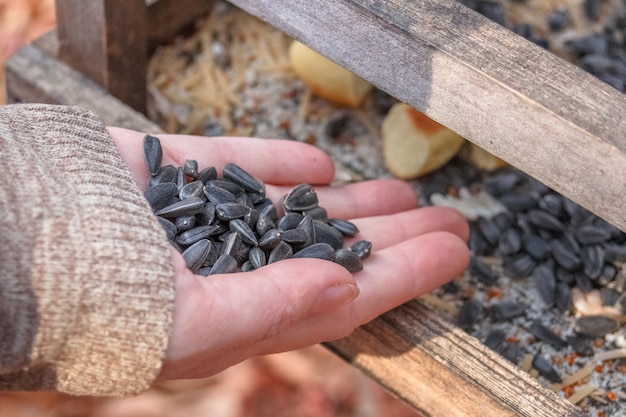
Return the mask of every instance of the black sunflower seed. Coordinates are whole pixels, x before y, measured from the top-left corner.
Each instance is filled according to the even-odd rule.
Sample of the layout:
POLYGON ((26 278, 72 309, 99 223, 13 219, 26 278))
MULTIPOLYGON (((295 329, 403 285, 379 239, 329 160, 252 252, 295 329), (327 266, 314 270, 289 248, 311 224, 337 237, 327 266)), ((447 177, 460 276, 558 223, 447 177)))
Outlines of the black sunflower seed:
POLYGON ((270 252, 267 262, 269 264, 290 258, 293 256, 293 250, 291 246, 287 243, 286 243, 281 240, 270 252))
POLYGON ((465 328, 470 327, 478 322, 482 315, 483 307, 482 303, 480 301, 471 299, 472 300, 465 300, 459 310, 458 317, 458 323, 460 327, 465 328))
POLYGON ((319 202, 317 195, 313 187, 307 184, 300 184, 289 191, 283 200, 283 204, 285 211, 300 211, 309 210, 317 206, 319 202))
POLYGON ((175 198, 177 191, 177 186, 173 183, 161 183, 148 188, 144 193, 144 196, 149 203, 153 211, 158 211, 164 208, 173 202, 174 196, 175 198))
POLYGON ((259 181, 238 165, 232 163, 228 163, 223 167, 222 175, 224 179, 232 181, 247 191, 260 195, 264 195, 265 191, 265 187, 262 182, 259 181))
POLYGON ((552 330, 539 322, 535 321, 530 325, 529 330, 536 338, 557 348, 563 348, 567 346, 566 342, 552 330))
POLYGON ((202 266, 208 255, 211 250, 211 243, 208 239, 204 239, 195 243, 185 250, 182 254, 188 268, 194 273, 198 271, 202 266))
POLYGON ((336 250, 329 245, 325 243, 314 243, 294 253, 293 258, 312 258, 328 260, 332 260, 336 250))
POLYGON ((186 160, 183 166, 183 170, 184 174, 189 176, 193 178, 197 178, 198 174, 198 162, 195 160, 186 160))
POLYGON ((335 218, 330 218, 332 219, 328 219, 328 224, 333 227, 340 231, 344 236, 353 237, 357 235, 359 231, 358 227, 353 223, 349 221, 335 218))
POLYGON ((492 318, 496 321, 504 321, 512 319, 523 315, 528 307, 524 304, 519 302, 513 301, 505 301, 492 305, 489 309, 492 318))
POLYGON ((533 357, 532 363, 532 367, 538 371, 540 375, 552 382, 557 383, 562 382, 562 379, 558 373, 548 360, 547 360, 538 354, 533 357))
POLYGON ((261 268, 263 266, 267 264, 267 258, 265 252, 259 247, 252 247, 249 252, 248 257, 249 257, 249 261, 255 269, 261 268))
POLYGON ((209 275, 224 274, 235 272, 237 269, 237 260, 228 254, 222 254, 216 261, 213 265, 210 270, 209 275))
POLYGON ((537 290, 541 298, 547 306, 552 306, 555 298, 556 282, 556 277, 552 269, 546 265, 539 265, 534 270, 532 274, 532 279, 537 290))
POLYGON ((574 326, 574 331, 578 334, 590 338, 604 337, 604 336, 617 330, 618 328, 618 322, 613 318, 601 315, 589 315, 577 318, 576 322, 574 326))
POLYGON ((163 153, 160 141, 159 139, 153 136, 149 135, 145 135, 143 139, 143 151, 144 161, 147 168, 153 177, 158 173, 162 160, 163 153))
POLYGON ((370 241, 363 240, 359 240, 351 245, 350 248, 358 256, 363 260, 369 257, 371 253, 372 245, 370 241))
POLYGON ((363 269, 363 264, 361 258, 349 249, 340 249, 335 252, 332 261, 342 266, 351 272, 357 272, 363 269))
POLYGON ((195 197, 183 200, 182 200, 169 205, 163 208, 156 212, 156 215, 160 216, 169 217, 175 217, 185 215, 193 215, 197 214, 201 212, 204 206, 204 201, 199 197, 195 197))

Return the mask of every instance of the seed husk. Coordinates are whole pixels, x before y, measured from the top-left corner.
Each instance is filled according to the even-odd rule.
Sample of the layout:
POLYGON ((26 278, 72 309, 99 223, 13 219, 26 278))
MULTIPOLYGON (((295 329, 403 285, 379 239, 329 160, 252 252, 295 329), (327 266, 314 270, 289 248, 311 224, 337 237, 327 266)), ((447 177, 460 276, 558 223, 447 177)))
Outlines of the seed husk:
POLYGON ((145 135, 143 139, 143 153, 145 165, 152 176, 155 176, 158 172, 161 165, 163 153, 160 141, 159 139, 153 136, 149 135, 145 135))
POLYGON ((562 222, 557 218, 549 213, 541 210, 530 210, 526 215, 527 218, 530 224, 539 228, 551 231, 557 232, 561 232, 564 230, 564 226, 562 222))
POLYGON ((342 248, 343 241, 343 237, 341 233, 335 228, 327 224, 317 220, 314 220, 314 228, 315 232, 316 242, 320 242, 327 243, 337 250, 342 248))
POLYGON ((611 237, 611 232, 606 228, 597 227, 596 225, 590 223, 588 224, 584 224, 575 229, 574 235, 576 239, 580 244, 585 245, 592 245, 602 243, 610 239, 611 237))
POLYGON ((575 323, 574 330, 577 334, 590 338, 604 337, 604 336, 617 330, 618 328, 618 324, 616 320, 610 317, 599 315, 589 315, 587 316, 583 316, 578 318, 575 323))
POLYGON ((351 272, 360 272, 363 268, 363 261, 359 258, 357 254, 353 252, 349 249, 340 249, 336 251, 332 261, 342 266, 351 272))
POLYGON ((303 219, 303 215, 299 213, 292 212, 290 213, 286 213, 278 222, 278 228, 284 231, 286 230, 295 229, 302 220, 303 219))
POLYGON ((215 225, 206 225, 192 228, 179 234, 176 238, 176 242, 180 244, 186 246, 191 245, 202 239, 207 239, 219 229, 219 226, 215 225))
POLYGON ((510 320, 517 317, 522 316, 525 312, 528 307, 524 304, 519 302, 513 301, 505 301, 492 305, 489 310, 493 319, 496 321, 503 321, 510 320))
POLYGON ((258 181, 249 173, 239 166, 233 163, 229 163, 224 166, 222 173, 223 178, 231 181, 237 184, 247 191, 264 196, 265 192, 265 187, 262 182, 258 181))
POLYGON ((314 243, 294 253, 293 258, 313 258, 327 260, 333 260, 335 253, 335 249, 329 245, 325 243, 314 243))
POLYGON ((551 329, 536 321, 530 325, 529 330, 536 338, 557 348, 563 348, 567 346, 567 343, 551 329))
POLYGON ((144 193, 144 197, 146 198, 149 203, 151 207, 155 212, 160 210, 166 207, 173 202, 174 196, 175 198, 177 191, 177 186, 173 183, 160 183, 148 188, 144 193))
POLYGON ((282 234, 283 232, 277 229, 270 229, 260 238, 258 242, 258 246, 265 251, 269 251, 273 249, 277 246, 282 242, 282 234))
POLYGON ((300 211, 309 210, 317 206, 318 206, 319 201, 316 193, 312 186, 308 184, 299 184, 290 190, 284 198, 283 201, 283 206, 286 212, 291 211, 300 211))
POLYGON ((489 265, 483 261, 476 257, 472 257, 468 266, 468 269, 470 273, 483 283, 487 285, 491 285, 495 284, 499 280, 499 276, 495 270, 489 265))
POLYGON ((501 330, 497 329, 490 332, 485 339, 483 343, 492 350, 497 351, 506 339, 506 333, 501 330))
POLYGON ((369 257, 371 253, 372 245, 371 241, 363 240, 359 240, 351 245, 350 248, 356 255, 363 260, 369 257))
POLYGON ((207 167, 202 170, 197 174, 196 179, 204 184, 205 184, 209 181, 217 178, 217 172, 216 168, 211 166, 212 167, 207 167))
POLYGON ((194 197, 199 197, 203 196, 203 190, 204 184, 200 181, 196 180, 188 183, 180 189, 179 196, 181 200, 182 200, 194 197))
POLYGON ((515 228, 510 228, 503 231, 499 238, 498 247, 499 252, 504 255, 512 255, 517 253, 521 250, 522 246, 522 240, 520 234, 515 228))
POLYGON ((177 169, 172 165, 167 165, 160 168, 156 175, 149 177, 149 188, 159 184, 166 183, 170 183, 176 184, 177 174, 177 169))
POLYGON ((196 273, 202 266, 204 262, 209 254, 211 250, 211 242, 207 239, 203 239, 195 243, 185 250, 182 254, 187 266, 192 272, 196 273))
POLYGON ((189 230, 195 227, 195 216, 191 215, 184 215, 177 217, 175 220, 175 224, 178 233, 184 232, 189 230))
POLYGON ((195 160, 186 160, 183 166, 183 170, 184 174, 189 176, 193 178, 197 178, 198 174, 198 162, 195 160))
POLYGON ((236 219, 241 219, 246 215, 250 213, 250 208, 244 205, 234 202, 227 203, 223 203, 215 205, 216 215, 219 220, 226 221, 230 221, 236 219))
POLYGON ((246 222, 240 219, 234 219, 229 222, 229 228, 231 232, 236 232, 240 234, 244 242, 248 244, 253 246, 257 246, 258 242, 256 236, 254 232, 246 222))
POLYGON ((358 227, 353 223, 349 221, 335 218, 330 218, 327 222, 330 226, 334 227, 338 230, 345 236, 351 237, 355 237, 359 232, 358 227))
POLYGON ((223 245, 221 249, 221 254, 227 254, 235 258, 239 252, 243 243, 243 240, 240 234, 236 232, 231 232, 225 240, 223 245))
POLYGON ((291 246, 287 243, 281 240, 270 252, 267 262, 269 264, 290 258, 293 256, 293 250, 291 246))
POLYGON ((483 309, 482 303, 477 300, 472 299, 470 300, 465 300, 459 310, 458 317, 458 323, 460 327, 465 328, 470 327, 478 322, 481 317, 483 309))
POLYGON ((174 217, 186 215, 193 215, 197 214, 201 212, 204 206, 204 201, 199 197, 195 197, 183 200, 182 200, 169 205, 160 210, 155 213, 159 216, 170 217, 174 217))
POLYGON ((532 363, 532 367, 538 371, 540 375, 552 382, 557 383, 562 382, 562 379, 558 373, 548 360, 547 360, 538 354, 533 357, 532 363))
POLYGON ((539 265, 534 270, 532 274, 532 279, 536 288, 541 298, 547 306, 552 306, 555 298, 556 282, 556 277, 552 269, 546 265, 539 265))
POLYGON ((565 269, 572 271, 576 269, 580 266, 580 260, 576 254, 576 253, 571 251, 562 240, 555 239, 551 243, 552 256, 559 265, 565 269))
POLYGON ((221 187, 209 183, 204 186, 203 191, 208 200, 216 206, 220 204, 227 203, 237 203, 237 200, 234 194, 227 190, 221 187))
POLYGON ((263 266, 267 264, 267 258, 265 252, 259 247, 252 247, 249 252, 248 257, 249 257, 249 261, 255 269, 261 268, 263 266))
POLYGON ((571 290, 570 285, 562 282, 558 282, 555 287, 554 306, 559 312, 563 314, 570 310, 571 306, 571 290))
POLYGON ((234 273, 237 269, 237 262, 235 258, 228 254, 222 254, 216 261, 213 265, 210 270, 209 275, 223 274, 234 273))
POLYGON ((161 226, 165 231, 168 238, 168 240, 174 240, 175 237, 177 232, 176 226, 170 221, 162 217, 158 216, 157 215, 157 220, 158 220, 161 226))

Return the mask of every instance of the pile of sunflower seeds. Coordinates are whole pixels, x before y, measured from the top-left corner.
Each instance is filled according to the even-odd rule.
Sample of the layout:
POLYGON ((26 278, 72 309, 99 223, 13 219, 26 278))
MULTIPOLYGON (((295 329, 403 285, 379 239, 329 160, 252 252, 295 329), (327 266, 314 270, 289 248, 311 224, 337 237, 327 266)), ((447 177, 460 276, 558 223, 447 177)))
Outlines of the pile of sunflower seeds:
POLYGON ((359 231, 355 224, 346 220, 328 217, 326 210, 318 204, 317 194, 309 184, 301 184, 291 189, 281 200, 285 215, 279 219, 272 201, 265 196, 265 185, 240 167, 232 163, 226 164, 219 179, 215 167, 208 167, 199 171, 197 160, 187 160, 183 167, 161 166, 163 152, 159 138, 147 134, 143 141, 144 161, 150 174, 149 187, 144 193, 172 245, 180 251, 189 269, 193 272, 204 276, 242 271, 251 271, 272 263, 289 258, 316 258, 332 261, 352 272, 360 271, 363 267, 362 260, 368 257, 371 251, 371 242, 363 240, 357 241, 348 249, 343 248, 344 236, 355 237, 359 231))

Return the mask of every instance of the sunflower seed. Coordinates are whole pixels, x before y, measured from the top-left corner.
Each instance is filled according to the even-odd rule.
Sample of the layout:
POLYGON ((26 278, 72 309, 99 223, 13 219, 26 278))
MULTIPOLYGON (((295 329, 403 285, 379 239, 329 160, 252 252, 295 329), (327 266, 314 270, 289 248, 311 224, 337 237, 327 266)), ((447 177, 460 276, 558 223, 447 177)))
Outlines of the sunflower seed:
POLYGON ((203 191, 208 200, 215 205, 226 203, 237 203, 237 200, 234 194, 227 190, 221 187, 218 187, 210 182, 204 186, 203 191))
POLYGON ((504 173, 506 174, 501 174, 488 178, 484 181, 483 185, 486 191, 490 194, 496 197, 500 196, 505 192, 511 189, 520 182, 520 176, 516 173, 504 173))
POLYGON ((213 265, 210 270, 209 275, 223 274, 234 273, 237 269, 237 261, 233 257, 228 254, 223 254, 219 256, 219 257, 213 265))
POLYGON ((204 186, 202 182, 197 180, 188 183, 184 186, 182 188, 179 193, 179 196, 181 200, 194 197, 204 197, 203 190, 204 186))
POLYGON ((175 217, 185 215, 193 215, 197 214, 201 212, 204 206, 204 201, 199 197, 195 197, 183 200, 182 200, 169 205, 160 210, 155 213, 159 216, 170 217, 175 217))
POLYGON ((314 226, 316 241, 317 242, 327 243, 337 250, 341 249, 343 242, 343 237, 341 233, 335 228, 327 224, 317 220, 314 220, 314 226))
POLYGON ((544 211, 538 210, 530 210, 526 215, 527 218, 530 224, 541 229, 543 229, 555 232, 562 232, 564 229, 564 225, 559 219, 552 215, 544 211))
POLYGON ((195 243, 185 250, 182 254, 187 266, 191 271, 195 273, 201 268, 211 249, 211 242, 207 239, 203 239, 195 243))
POLYGON ((236 219, 241 219, 250 212, 250 208, 244 205, 237 203, 223 203, 215 205, 217 219, 224 221, 230 221, 236 219))
POLYGON ((500 354, 506 359, 510 362, 516 365, 518 364, 519 359, 521 352, 521 348, 518 342, 514 342, 506 345, 500 349, 500 354))
POLYGON ((496 321, 504 321, 512 319, 521 316, 525 313, 527 306, 521 303, 513 301, 505 301, 493 305, 489 308, 492 318, 496 321))
POLYGON ((255 269, 261 268, 263 266, 267 264, 267 258, 265 252, 261 248, 257 247, 252 247, 249 252, 248 257, 249 257, 249 261, 255 269))
POLYGON ((359 240, 351 245, 350 248, 356 255, 363 260, 369 257, 371 253, 372 245, 371 241, 363 240, 359 240))
POLYGON ((497 351, 504 342, 506 338, 506 332, 497 329, 490 332, 485 339, 483 343, 492 350, 497 351))
POLYGON ((554 304, 555 308, 561 313, 563 314, 569 311, 571 307, 571 292, 570 285, 562 282, 558 282, 555 287, 554 304))
POLYGON ((476 257, 471 257, 470 262, 468 266, 468 271, 481 282, 487 285, 491 285, 495 284, 499 280, 499 276, 495 270, 489 265, 476 257))
POLYGON ((327 260, 332 260, 336 250, 329 245, 325 243, 314 243, 314 244, 307 246, 293 254, 293 258, 313 258, 327 260))
POLYGON ((594 289, 594 283, 584 272, 580 271, 575 271, 573 274, 576 285, 579 289, 585 293, 586 293, 594 289))
POLYGON ((538 339, 555 347, 560 349, 566 347, 567 343, 551 329, 536 321, 530 325, 528 330, 538 339))
POLYGON ((471 327, 472 325, 476 324, 481 317, 483 308, 482 303, 476 300, 465 300, 459 310, 458 317, 458 323, 460 327, 465 328, 471 327))
POLYGON ((519 279, 527 277, 531 274, 536 265, 536 261, 530 256, 526 254, 521 254, 505 260, 503 266, 505 271, 511 278, 515 279, 519 279))
POLYGON ((276 247, 273 248, 270 252, 267 262, 269 264, 286 259, 293 257, 293 250, 291 246, 281 240, 276 247))
POLYGON ((544 260, 550 255, 551 249, 550 244, 541 238, 536 235, 532 234, 527 234, 522 237, 523 246, 527 253, 531 255, 535 259, 539 261, 544 260))
POLYGON ((222 173, 223 178, 233 182, 240 186, 245 190, 260 195, 264 195, 265 191, 265 187, 262 182, 257 180, 244 169, 233 163, 229 163, 224 166, 222 173))
POLYGON ((183 170, 184 174, 189 176, 193 178, 197 178, 198 174, 198 162, 195 160, 186 160, 183 166, 183 170))
POLYGON ((328 214, 326 209, 322 207, 318 206, 316 206, 311 209, 302 211, 302 214, 305 215, 311 216, 313 219, 318 220, 325 222, 328 221, 328 214))
POLYGON ((175 224, 177 231, 179 233, 187 231, 195 227, 195 216, 191 215, 183 215, 175 218, 175 224))
POLYGON ((261 213, 256 223, 255 227, 256 233, 260 236, 262 236, 268 231, 277 227, 271 217, 265 214, 261 213))
POLYGON ((545 265, 539 265, 534 270, 532 274, 532 279, 537 290, 541 298, 547 306, 552 306, 555 298, 556 282, 556 277, 552 269, 545 265))
POLYGON ((176 242, 182 245, 186 246, 191 245, 198 241, 202 239, 207 239, 220 228, 216 225, 207 225, 205 226, 201 226, 195 227, 183 232, 176 238, 176 242))
POLYGON ((196 215, 196 225, 202 226, 203 225, 209 225, 214 222, 216 217, 214 204, 210 202, 206 202, 203 207, 202 211, 196 215))
POLYGON ((575 238, 580 244, 585 245, 590 245, 602 243, 610 239, 611 237, 611 233, 606 227, 605 229, 598 227, 593 224, 583 224, 576 229, 574 233, 575 238))
POLYGON ((226 190, 235 196, 235 197, 241 194, 245 193, 245 190, 237 184, 233 182, 226 180, 222 178, 216 178, 206 183, 208 186, 221 188, 226 190))
POLYGON ((513 212, 523 212, 533 208, 537 206, 537 197, 531 194, 522 194, 518 192, 512 192, 512 193, 501 195, 503 196, 498 197, 498 201, 502 204, 508 209, 513 212))
POLYGON ((172 203, 177 191, 176 185, 172 183, 161 183, 154 186, 150 187, 144 192, 144 196, 150 205, 154 212, 162 209, 172 203))
POLYGON ((300 230, 304 231, 305 241, 302 243, 304 247, 314 244, 316 240, 314 224, 314 219, 309 215, 304 215, 302 219, 299 223, 295 229, 300 230))
POLYGON ((197 173, 196 180, 201 182, 205 184, 209 181, 217 178, 217 172, 216 168, 211 166, 211 167, 204 168, 204 169, 197 173))
POLYGON ((608 262, 626 262, 626 245, 620 244, 605 244, 605 260, 608 262))
POLYGON ((518 231, 514 228, 510 228, 501 233, 499 238, 498 247, 499 252, 504 255, 512 255, 517 253, 521 250, 522 246, 522 240, 518 231))
POLYGON ((538 207, 543 210, 556 217, 559 218, 564 215, 563 202, 561 197, 556 194, 550 193, 543 196, 538 202, 538 207))
POLYGON ((153 177, 158 173, 162 160, 163 153, 160 141, 159 139, 153 136, 149 135, 145 135, 143 139, 143 151, 144 161, 147 168, 153 177))
POLYGON ((292 212, 284 215, 278 222, 278 228, 282 230, 286 230, 295 229, 302 220, 303 219, 303 215, 299 213, 292 212))
POLYGON ((617 274, 617 268, 612 264, 603 264, 602 271, 600 275, 596 280, 597 284, 603 286, 607 285, 612 282, 615 278, 617 274))
POLYGON ((336 251, 332 260, 336 263, 344 267, 350 272, 357 272, 363 270, 363 264, 361 259, 355 253, 348 249, 340 249, 336 251))
POLYGON ((580 260, 576 254, 567 248, 563 241, 554 239, 551 243, 552 256, 559 265, 564 268, 568 270, 572 271, 578 268, 581 264, 580 260))
POLYGON ((277 229, 270 229, 260 238, 258 242, 258 246, 262 249, 266 251, 272 250, 282 242, 282 234, 283 232, 277 229))
POLYGON ((495 223, 490 220, 485 218, 482 218, 477 221, 477 227, 481 234, 490 246, 494 246, 498 243, 500 232, 499 228, 497 227, 495 223))
POLYGON ((308 184, 299 184, 290 190, 284 198, 282 203, 286 212, 293 211, 300 211, 309 210, 317 206, 319 202, 317 195, 313 187, 308 184))
POLYGON ((566 339, 567 343, 573 348, 575 352, 581 355, 585 356, 589 356, 594 353, 592 345, 590 339, 580 336, 580 335, 573 334, 567 336, 566 339))
POLYGON ((176 181, 177 189, 179 193, 186 184, 187 183, 186 178, 186 177, 182 168, 178 166, 177 170, 177 174, 176 181))
POLYGON ((591 245, 589 246, 584 246, 581 250, 580 254, 580 258, 583 268, 584 273, 589 277, 594 280, 600 277, 602 273, 603 268, 604 264, 604 249, 599 245, 591 245))
POLYGON ((558 383, 562 382, 562 379, 558 373, 547 360, 538 354, 533 357, 532 363, 532 367, 538 371, 540 375, 554 383, 558 383))
POLYGON ((156 175, 149 177, 149 188, 159 184, 166 183, 176 183, 177 175, 177 169, 172 165, 168 165, 160 168, 156 175))
POLYGON ((334 227, 341 232, 344 236, 353 237, 357 235, 359 231, 358 227, 353 223, 349 221, 335 218, 330 218, 327 223, 331 226, 334 227))
POLYGON ((236 232, 230 232, 224 242, 224 245, 222 246, 220 255, 227 254, 235 258, 239 251, 243 242, 243 240, 240 234, 236 232))
POLYGON ((236 232, 240 234, 244 242, 253 246, 257 246, 258 242, 256 236, 254 232, 246 222, 240 219, 235 219, 230 221, 229 226, 229 230, 232 232, 236 232))
POLYGON ((574 327, 574 331, 578 334, 590 338, 595 338, 602 337, 617 330, 618 328, 618 322, 613 318, 601 315, 588 315, 577 318, 574 327))
POLYGON ((177 232, 176 226, 170 221, 162 217, 158 216, 157 219, 159 222, 162 228, 165 230, 168 240, 174 240, 175 237, 177 232))
POLYGON ((242 264, 241 269, 242 272, 249 272, 254 270, 255 269, 250 260, 248 260, 242 264))

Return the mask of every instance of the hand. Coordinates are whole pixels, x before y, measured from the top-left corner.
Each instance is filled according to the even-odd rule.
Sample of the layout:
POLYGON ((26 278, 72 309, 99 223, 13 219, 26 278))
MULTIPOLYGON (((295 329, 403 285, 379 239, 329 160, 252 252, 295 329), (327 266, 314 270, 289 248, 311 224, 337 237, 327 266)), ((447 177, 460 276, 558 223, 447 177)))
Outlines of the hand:
MULTIPOLYGON (((346 240, 345 245, 356 239, 370 240, 373 244, 372 255, 364 261, 364 269, 354 275, 333 262, 313 259, 290 259, 271 264, 252 272, 204 277, 191 274, 179 252, 172 250, 176 284, 174 320, 164 363, 157 382, 172 379, 206 377, 255 355, 277 353, 347 336, 357 327, 393 308, 441 285, 460 274, 468 263, 469 253, 465 242, 469 234, 467 222, 459 213, 451 209, 430 207, 418 209, 415 191, 406 182, 395 180, 377 180, 336 187, 325 186, 333 180, 334 168, 329 156, 315 147, 291 141, 244 138, 206 138, 177 135, 159 135, 164 150, 163 163, 181 167, 186 159, 197 159, 200 168, 215 166, 219 174, 226 163, 234 162, 266 183, 268 197, 277 202, 294 185, 305 182, 314 185, 322 207, 326 208, 330 216, 352 220, 361 231, 355 239, 346 240)), ((142 146, 143 133, 110 127, 110 133, 141 188, 146 189, 149 176, 143 161, 142 146)))

